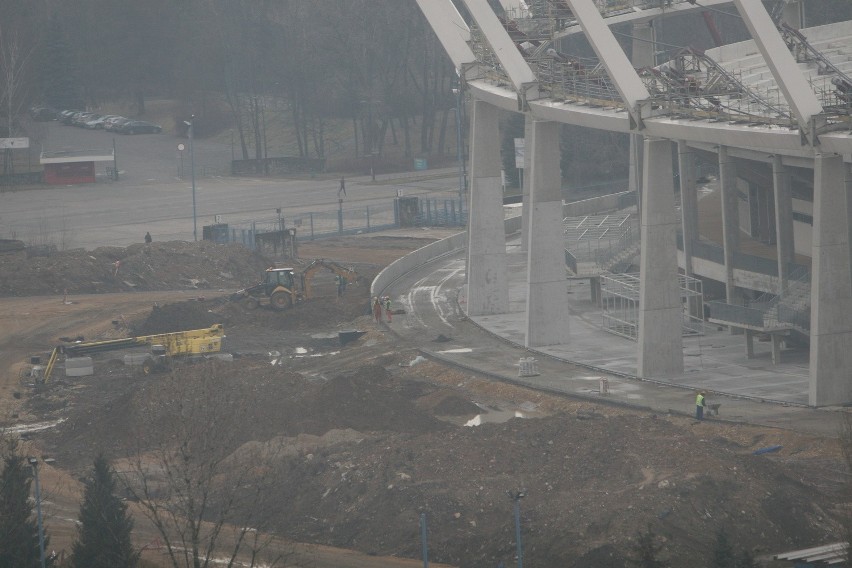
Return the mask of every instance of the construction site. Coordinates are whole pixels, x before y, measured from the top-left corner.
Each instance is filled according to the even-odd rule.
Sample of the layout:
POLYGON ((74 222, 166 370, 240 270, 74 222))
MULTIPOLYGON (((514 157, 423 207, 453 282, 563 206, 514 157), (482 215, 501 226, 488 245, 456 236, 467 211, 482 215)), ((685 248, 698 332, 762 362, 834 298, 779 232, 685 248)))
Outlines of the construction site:
MULTIPOLYGON (((174 400, 199 401, 221 422, 217 444, 234 468, 253 448, 280 445, 262 519, 238 507, 232 513, 231 523, 250 518, 290 551, 287 566, 415 566, 421 550, 419 520, 426 513, 431 562, 453 566, 510 565, 516 556, 510 492, 525 491, 521 512, 525 560, 532 565, 622 566, 631 556, 639 530, 653 528, 671 565, 688 565, 698 549, 710 554, 718 530, 725 529, 737 545, 761 557, 831 539, 839 533, 846 478, 838 439, 722 420, 697 423, 684 412, 662 413, 527 388, 500 378, 422 357, 423 349, 490 341, 461 317, 453 319, 456 337, 419 331, 408 333, 405 313, 377 323, 369 313, 370 282, 383 265, 446 234, 430 233, 420 238, 392 233, 301 243, 304 257, 338 263, 360 275, 338 298, 334 271, 316 272, 311 298, 284 310, 232 301, 230 295, 259 281, 274 260, 250 254, 238 246, 173 242, 28 258, 22 253, 0 255, 0 273, 17 279, 2 286, 2 417, 5 430, 25 437, 28 452, 50 458, 40 471, 49 496, 45 522, 52 546, 61 552, 70 546, 80 494, 80 482, 98 451, 108 455, 119 471, 127 471, 134 455, 155 461, 156 447, 140 448, 153 421, 164 434, 179 426, 167 417, 174 400), (187 360, 174 356, 168 369, 147 373, 133 358, 174 332, 211 329, 218 340, 218 325, 226 336, 213 359, 187 360), (90 370, 60 362, 46 382, 25 373, 63 343, 74 361, 90 357, 90 370), (123 338, 137 338, 137 348, 74 353, 73 345, 102 346, 123 338), (119 276, 113 273, 116 253, 122 258, 119 276), (767 446, 783 450, 754 455, 767 446), (362 331, 344 343, 340 335, 362 331)), ((164 559, 163 543, 133 501, 134 537, 146 560, 157 563, 164 559)), ((309 260, 293 263, 295 274, 311 264, 309 260)), ((564 365, 560 373, 584 372, 564 365)))
POLYGON ((711 566, 724 539, 734 554, 769 568, 843 563, 850 531, 850 328, 844 316, 852 296, 849 231, 850 22, 808 25, 802 0, 761 3, 737 0, 719 15, 723 0, 685 1, 500 0, 501 10, 484 0, 464 0, 464 19, 451 0, 421 0, 417 3, 456 70, 456 125, 461 149, 462 104, 470 107, 470 177, 460 149, 458 172, 350 177, 348 197, 336 175, 284 180, 206 178, 198 192, 205 206, 199 242, 193 173, 191 226, 185 181, 146 179, 167 169, 150 165, 112 187, 64 188, 61 201, 29 189, 6 196, 8 231, 32 229, 31 243, 0 242, 0 430, 23 440, 23 451, 40 465, 46 531, 61 562, 72 548, 84 480, 97 454, 108 457, 135 522, 133 540, 147 566, 166 566, 197 548, 183 522, 200 526, 207 561, 266 567, 563 566, 571 568, 620 568, 637 564, 650 547, 662 566, 711 566), (630 145, 627 191, 566 202, 559 154, 561 125, 622 133, 630 145), (509 114, 524 114, 524 154, 518 155, 520 212, 506 205, 501 142, 509 114), (668 47, 655 36, 663 22, 701 9, 716 48, 668 47), (38 219, 53 203, 60 239, 138 245, 80 248, 42 245, 38 219), (735 12, 752 39, 724 46, 712 21, 735 12), (633 46, 628 60, 612 29, 628 26, 633 46), (121 189, 131 189, 139 212, 130 212, 121 189), (589 46, 573 53, 572 37, 583 35, 589 46))

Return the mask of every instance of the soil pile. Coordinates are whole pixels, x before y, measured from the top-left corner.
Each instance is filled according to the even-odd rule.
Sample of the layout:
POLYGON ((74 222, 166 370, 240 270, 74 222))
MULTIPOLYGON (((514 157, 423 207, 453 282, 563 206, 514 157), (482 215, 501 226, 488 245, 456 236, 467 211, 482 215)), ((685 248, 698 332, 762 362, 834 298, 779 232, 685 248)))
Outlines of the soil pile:
MULTIPOLYGON (((514 549, 512 502, 505 492, 523 489, 522 516, 525 556, 531 564, 542 566, 622 566, 638 532, 651 526, 664 545, 661 556, 675 565, 688 565, 701 550, 709 556, 718 531, 724 528, 737 544, 758 554, 810 545, 835 530, 830 519, 836 496, 824 487, 802 483, 801 471, 809 464, 813 441, 791 435, 787 452, 755 456, 752 451, 768 443, 763 430, 713 424, 619 409, 596 408, 515 388, 512 400, 537 400, 550 416, 465 427, 441 420, 451 413, 469 419, 484 409, 507 410, 496 400, 469 402, 478 395, 428 380, 448 371, 433 363, 401 368, 408 355, 387 356, 388 345, 366 346, 362 340, 346 348, 375 363, 332 374, 312 372, 289 363, 273 365, 264 357, 242 357, 231 364, 209 363, 182 366, 170 375, 124 377, 120 366, 112 367, 112 388, 103 379, 84 378, 65 394, 70 403, 53 405, 67 420, 62 428, 44 435, 58 461, 83 471, 96 448, 120 456, 150 423, 163 435, 178 428, 173 404, 194 401, 228 427, 224 438, 236 464, 241 446, 287 439, 291 450, 280 458, 275 470, 283 481, 267 499, 285 504, 269 521, 280 534, 301 540, 354 548, 370 553, 418 556, 418 515, 428 514, 432 560, 463 566, 511 565, 514 549)), ((464 377, 451 370, 444 384, 462 384, 464 377)))
POLYGON ((270 260, 236 244, 221 245, 206 241, 196 242, 173 241, 133 245, 126 248, 116 247, 103 247, 90 251, 79 249, 51 253, 30 258, 23 252, 0 254, 0 296, 62 295, 66 290, 69 294, 114 292, 138 290, 218 289, 235 290, 257 282, 263 270, 272 264, 270 260))

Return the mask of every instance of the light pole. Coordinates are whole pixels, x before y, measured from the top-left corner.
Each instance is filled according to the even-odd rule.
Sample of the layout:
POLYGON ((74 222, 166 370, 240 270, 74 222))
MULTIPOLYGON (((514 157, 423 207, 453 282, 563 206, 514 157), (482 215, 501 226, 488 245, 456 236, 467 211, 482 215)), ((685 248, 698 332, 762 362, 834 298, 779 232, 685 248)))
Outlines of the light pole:
POLYGON ((29 457, 28 461, 33 470, 35 485, 38 531, 39 541, 40 563, 41 568, 45 568, 46 564, 45 557, 45 552, 44 535, 41 502, 40 485, 38 473, 38 459, 34 457, 29 457))
POLYGON ((189 128, 189 144, 191 168, 192 195, 193 215, 193 232, 194 240, 197 241, 197 226, 196 203, 196 186, 194 164, 194 115, 191 115, 191 118, 189 122, 185 121, 184 122, 189 128))
POLYGON ((523 489, 515 492, 507 491, 507 495, 514 501, 514 515, 516 543, 517 568, 523 568, 523 550, 521 538, 520 519, 520 501, 525 495, 525 491, 523 489))

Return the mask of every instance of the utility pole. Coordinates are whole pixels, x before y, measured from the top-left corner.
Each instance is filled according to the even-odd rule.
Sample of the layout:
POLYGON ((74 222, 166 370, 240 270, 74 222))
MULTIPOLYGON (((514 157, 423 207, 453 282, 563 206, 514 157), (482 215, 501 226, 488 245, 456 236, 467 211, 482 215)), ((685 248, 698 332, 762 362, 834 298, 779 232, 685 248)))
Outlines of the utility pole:
POLYGON ((194 163, 194 113, 189 122, 185 121, 184 122, 189 128, 189 143, 191 167, 192 195, 193 217, 193 232, 194 240, 197 241, 197 226, 196 203, 196 185, 194 163))
POLYGON ((521 538, 520 517, 520 501, 525 495, 526 490, 522 489, 514 492, 508 490, 507 495, 514 501, 514 518, 515 526, 516 546, 517 568, 523 568, 523 550, 521 538))

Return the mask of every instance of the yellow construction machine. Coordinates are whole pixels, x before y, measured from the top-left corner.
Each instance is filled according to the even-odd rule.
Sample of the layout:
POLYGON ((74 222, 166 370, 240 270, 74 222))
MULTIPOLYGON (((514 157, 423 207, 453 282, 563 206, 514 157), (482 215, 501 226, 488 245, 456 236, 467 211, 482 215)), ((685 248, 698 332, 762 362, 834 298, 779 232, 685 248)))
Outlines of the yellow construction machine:
POLYGON ((309 299, 313 297, 312 283, 315 276, 320 270, 324 269, 332 272, 338 278, 338 285, 356 284, 360 282, 360 277, 352 267, 345 268, 336 263, 322 259, 318 259, 311 262, 302 272, 301 280, 303 292, 305 299, 309 299))
POLYGON ((49 380, 60 354, 70 357, 78 357, 94 353, 130 348, 145 345, 151 346, 151 351, 141 364, 142 370, 146 374, 166 367, 170 357, 181 356, 203 355, 220 352, 225 335, 222 324, 216 324, 208 328, 118 339, 87 341, 58 345, 52 351, 47 364, 43 370, 43 382, 49 380))
POLYGON ((266 270, 262 281, 255 285, 232 294, 230 300, 235 301, 240 301, 249 309, 255 308, 267 302, 273 309, 282 310, 290 308, 299 302, 313 298, 313 280, 318 271, 323 269, 331 271, 337 278, 338 286, 344 287, 350 283, 358 283, 360 279, 359 275, 351 268, 345 268, 336 263, 322 259, 317 259, 308 264, 298 276, 292 267, 281 268, 271 267, 266 270))

